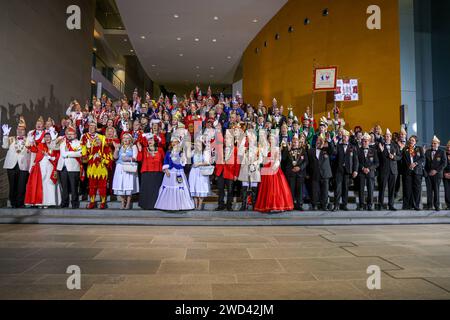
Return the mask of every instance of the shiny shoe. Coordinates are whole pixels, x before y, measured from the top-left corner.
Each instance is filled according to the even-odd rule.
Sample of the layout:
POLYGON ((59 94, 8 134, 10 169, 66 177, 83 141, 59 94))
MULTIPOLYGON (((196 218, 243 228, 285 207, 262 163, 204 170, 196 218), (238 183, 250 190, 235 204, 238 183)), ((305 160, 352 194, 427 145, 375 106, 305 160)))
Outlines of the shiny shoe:
POLYGON ((106 203, 101 203, 99 209, 103 210, 107 208, 107 207, 106 203))
POLYGON ((98 205, 94 202, 92 202, 88 204, 87 209, 91 210, 96 208, 97 206, 98 205))

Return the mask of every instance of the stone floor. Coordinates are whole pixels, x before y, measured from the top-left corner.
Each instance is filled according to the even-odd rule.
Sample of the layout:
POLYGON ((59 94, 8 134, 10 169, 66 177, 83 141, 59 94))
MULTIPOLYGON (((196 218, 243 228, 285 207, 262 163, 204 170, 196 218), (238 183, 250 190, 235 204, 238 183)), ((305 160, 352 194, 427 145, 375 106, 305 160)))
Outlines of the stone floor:
POLYGON ((238 299, 450 299, 450 225, 306 227, 182 227, 30 225, 0 225, 0 299, 238 299), (78 265, 81 269, 81 290, 68 290, 65 284, 69 275, 66 271, 69 265, 78 265), (373 264, 381 268, 381 290, 367 290, 367 268, 373 264))

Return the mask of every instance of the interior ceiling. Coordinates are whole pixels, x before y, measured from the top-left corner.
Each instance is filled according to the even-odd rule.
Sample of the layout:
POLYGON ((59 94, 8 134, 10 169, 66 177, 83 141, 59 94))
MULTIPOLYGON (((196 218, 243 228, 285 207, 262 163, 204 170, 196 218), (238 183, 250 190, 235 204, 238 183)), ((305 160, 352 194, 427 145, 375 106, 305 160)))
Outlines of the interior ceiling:
POLYGON ((285 4, 289 0, 171 0, 167 1, 155 0, 116 0, 121 16, 134 49, 141 63, 154 82, 167 85, 180 83, 187 84, 231 84, 236 70, 240 62, 243 52, 258 33, 285 4), (178 14, 178 18, 173 17, 178 14))

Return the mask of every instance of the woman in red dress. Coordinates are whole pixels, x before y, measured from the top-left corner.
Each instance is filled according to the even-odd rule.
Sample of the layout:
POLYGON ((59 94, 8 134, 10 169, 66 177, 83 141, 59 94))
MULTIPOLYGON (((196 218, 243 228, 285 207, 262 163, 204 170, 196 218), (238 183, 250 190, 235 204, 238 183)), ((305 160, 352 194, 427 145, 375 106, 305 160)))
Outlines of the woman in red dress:
POLYGON ((60 187, 58 183, 57 173, 56 169, 60 154, 56 141, 57 134, 54 130, 52 133, 46 131, 42 143, 32 145, 28 147, 31 152, 36 154, 35 162, 30 171, 29 179, 27 184, 25 201, 26 205, 47 207, 52 206, 59 206, 61 202, 61 198, 60 187), (55 139, 52 140, 52 135, 53 134, 55 139))
POLYGON ((138 154, 137 161, 142 163, 141 176, 141 185, 139 197, 139 206, 145 210, 154 210, 157 199, 159 194, 159 190, 163 180, 164 174, 162 169, 164 161, 165 154, 162 148, 158 146, 157 139, 153 134, 149 133, 150 134, 144 134, 143 141, 137 143, 139 153, 138 154))
POLYGON ((280 167, 280 160, 281 156, 277 141, 276 142, 277 137, 271 135, 270 142, 273 147, 271 148, 271 152, 268 152, 266 159, 266 163, 261 171, 261 182, 259 188, 257 200, 255 206, 255 211, 271 213, 269 212, 277 212, 292 211, 294 208, 294 204, 293 199, 289 185, 280 167))

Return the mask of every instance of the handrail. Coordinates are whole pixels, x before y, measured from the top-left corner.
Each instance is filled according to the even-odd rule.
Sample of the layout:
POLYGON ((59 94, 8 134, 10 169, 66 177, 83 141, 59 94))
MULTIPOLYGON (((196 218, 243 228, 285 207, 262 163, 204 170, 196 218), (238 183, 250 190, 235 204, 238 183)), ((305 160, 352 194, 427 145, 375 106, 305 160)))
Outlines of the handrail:
MULTIPOLYGON (((125 92, 125 83, 116 75, 114 71, 112 73, 113 78, 111 82, 122 94, 125 92)), ((108 66, 108 65, 101 57, 94 53, 95 59, 95 61, 99 61, 103 64, 105 68, 109 68, 113 69, 112 67, 108 66)), ((93 67, 100 71, 105 77, 106 79, 106 75, 98 68, 96 62, 95 65, 93 67)))

